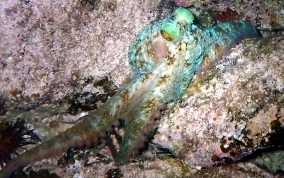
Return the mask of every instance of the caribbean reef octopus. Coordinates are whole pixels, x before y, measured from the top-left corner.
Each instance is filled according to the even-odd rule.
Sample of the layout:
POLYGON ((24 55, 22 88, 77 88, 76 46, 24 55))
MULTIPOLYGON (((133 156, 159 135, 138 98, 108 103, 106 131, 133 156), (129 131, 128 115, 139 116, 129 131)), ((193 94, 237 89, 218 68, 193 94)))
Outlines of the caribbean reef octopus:
POLYGON ((8 177, 14 170, 45 158, 64 153, 68 148, 94 144, 98 144, 101 140, 107 138, 110 133, 116 128, 123 123, 124 131, 119 150, 114 154, 114 158, 117 164, 124 164, 137 153, 139 149, 144 147, 144 143, 154 123, 160 118, 161 114, 167 107, 167 103, 171 101, 175 103, 179 100, 187 88, 200 65, 215 60, 228 51, 232 46, 244 38, 249 38, 258 37, 258 34, 254 27, 245 21, 235 21, 219 24, 208 28, 204 28, 195 23, 193 14, 185 8, 180 7, 175 10, 173 14, 161 20, 156 21, 147 26, 137 37, 129 49, 129 62, 133 71, 130 80, 120 88, 118 92, 97 110, 91 112, 83 118, 81 122, 69 129, 16 157, 4 166, 0 173, 0 177, 8 177))

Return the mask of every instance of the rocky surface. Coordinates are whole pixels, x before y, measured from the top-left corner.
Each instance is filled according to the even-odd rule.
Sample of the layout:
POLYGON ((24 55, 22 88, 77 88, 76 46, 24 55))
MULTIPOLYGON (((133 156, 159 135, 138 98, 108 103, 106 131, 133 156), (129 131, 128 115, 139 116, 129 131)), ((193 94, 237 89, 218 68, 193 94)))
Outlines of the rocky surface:
POLYGON ((204 9, 212 11, 214 15, 220 22, 233 20, 242 19, 249 21, 259 29, 264 31, 272 31, 276 32, 283 31, 284 27, 284 2, 281 0, 258 0, 254 1, 244 0, 218 0, 214 1, 206 0, 174 0, 175 4, 179 6, 190 7, 201 9, 204 9))
POLYGON ((84 0, 72 1, 47 1, 39 3, 35 1, 12 1, 6 0, 0 2, 0 36, 1 40, 0 49, 0 57, 1 61, 0 70, 0 90, 2 105, 1 110, 3 112, 17 108, 31 108, 39 104, 63 100, 67 95, 71 95, 78 92, 88 92, 95 93, 99 90, 92 86, 93 82, 97 81, 106 76, 110 77, 117 85, 121 84, 129 72, 127 57, 128 48, 137 33, 153 20, 164 15, 168 11, 164 4, 159 1, 116 1, 102 0, 88 1, 84 0))
MULTIPOLYGON (((97 101, 98 105, 114 93, 116 89, 115 85, 120 85, 130 72, 127 59, 127 49, 137 33, 154 19, 164 17, 173 7, 171 1, 125 1, 121 0, 111 1, 107 0, 93 1, 47 1, 40 3, 33 1, 12 1, 6 0, 0 2, 1 19, 0 24, 0 58, 1 62, 0 71, 1 117, 2 121, 20 116, 28 121, 37 134, 44 140, 69 127, 79 118, 86 113, 82 103, 97 101)), ((282 146, 284 110, 284 64, 283 60, 284 50, 284 36, 277 36, 258 40, 246 40, 235 48, 207 73, 195 77, 187 92, 173 110, 166 114, 162 119, 149 151, 144 152, 142 156, 135 159, 130 163, 118 167, 112 160, 108 148, 79 150, 72 161, 62 164, 60 168, 57 164, 58 158, 51 158, 34 164, 33 170, 46 169, 62 177, 126 177, 180 177, 213 175, 219 177, 237 176, 242 177, 273 177, 276 172, 283 170, 281 166, 270 166, 269 173, 248 162, 211 168, 212 165, 219 165, 236 162, 259 150, 275 147, 282 146)), ((269 164, 279 164, 279 160, 271 158, 269 164)), ((275 5, 275 12, 284 12, 275 5)))
POLYGON ((206 167, 215 163, 222 164, 228 161, 235 161, 250 154, 255 150, 271 146, 283 146, 281 139, 283 135, 284 94, 283 51, 284 43, 283 36, 275 38, 247 41, 232 50, 230 55, 226 56, 217 66, 208 73, 203 76, 197 76, 179 104, 169 118, 165 119, 157 131, 159 132, 155 137, 154 142, 163 147, 171 149, 176 155, 187 163, 206 167))

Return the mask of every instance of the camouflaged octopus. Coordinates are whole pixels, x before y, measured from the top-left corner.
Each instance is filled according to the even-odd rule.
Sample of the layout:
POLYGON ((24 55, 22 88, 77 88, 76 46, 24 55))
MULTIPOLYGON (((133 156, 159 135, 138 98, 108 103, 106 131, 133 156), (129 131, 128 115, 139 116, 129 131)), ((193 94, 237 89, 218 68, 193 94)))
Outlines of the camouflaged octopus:
POLYGON ((242 39, 250 37, 258 37, 258 34, 254 27, 245 21, 235 21, 226 23, 222 23, 209 28, 203 28, 198 25, 193 23, 194 17, 191 12, 184 8, 179 8, 171 15, 161 20, 153 22, 144 29, 137 37, 134 43, 130 46, 129 53, 129 62, 133 71, 131 78, 127 83, 120 88, 118 92, 97 110, 84 117, 84 119, 73 127, 48 140, 18 156, 9 162, 0 172, 0 177, 7 177, 16 169, 28 165, 45 158, 64 153, 68 148, 86 145, 97 144, 102 139, 104 139, 120 124, 119 119, 123 119, 124 123, 124 134, 118 152, 114 154, 115 161, 119 164, 125 163, 143 147, 148 133, 151 129, 153 124, 161 115, 161 111, 166 110, 166 102, 179 100, 187 88, 196 71, 199 67, 201 63, 207 63, 219 57, 242 39))

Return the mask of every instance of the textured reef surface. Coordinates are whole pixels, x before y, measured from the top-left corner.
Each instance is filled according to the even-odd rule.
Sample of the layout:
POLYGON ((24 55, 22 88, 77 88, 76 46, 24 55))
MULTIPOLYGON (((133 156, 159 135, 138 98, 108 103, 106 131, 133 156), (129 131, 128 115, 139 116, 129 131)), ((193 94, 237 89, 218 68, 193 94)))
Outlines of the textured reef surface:
MULTIPOLYGON (((192 83, 183 96, 172 110, 168 110, 161 119, 148 151, 142 152, 142 156, 135 158, 129 163, 118 166, 112 159, 112 155, 108 148, 101 147, 97 148, 71 149, 60 159, 55 156, 32 165, 33 170, 45 169, 56 173, 61 177, 79 176, 92 177, 150 177, 157 176, 161 177, 208 176, 272 177, 274 175, 265 171, 248 162, 236 163, 231 166, 225 164, 237 162, 257 151, 273 147, 282 147, 284 105, 284 83, 283 65, 284 39, 282 35, 258 40, 248 40, 229 51, 226 56, 208 69, 200 68, 200 72, 193 79, 192 83), (214 165, 221 166, 203 170, 200 168, 208 168, 214 165)), ((161 18, 168 14, 172 9, 172 2, 146 1, 140 2, 112 1, 103 1, 47 2, 42 4, 20 1, 1 4, 1 36, 5 42, 1 44, 1 112, 1 123, 19 117, 28 121, 29 125, 40 136, 43 141, 61 132, 75 123, 84 115, 99 107, 118 90, 115 85, 120 85, 129 73, 129 67, 127 61, 127 48, 133 41, 136 34, 153 20, 161 18)), ((269 161, 266 155, 266 164, 275 165, 269 170, 267 165, 255 164, 274 173, 283 170, 283 166, 276 159, 269 161)), ((31 170, 31 165, 26 170, 31 170)))
POLYGON ((210 10, 217 19, 220 22, 243 19, 251 22, 255 26, 259 29, 279 32, 283 31, 284 23, 284 2, 281 0, 258 0, 254 1, 244 0, 218 0, 214 1, 206 0, 174 0, 177 6, 192 7, 202 10, 203 9, 210 10))

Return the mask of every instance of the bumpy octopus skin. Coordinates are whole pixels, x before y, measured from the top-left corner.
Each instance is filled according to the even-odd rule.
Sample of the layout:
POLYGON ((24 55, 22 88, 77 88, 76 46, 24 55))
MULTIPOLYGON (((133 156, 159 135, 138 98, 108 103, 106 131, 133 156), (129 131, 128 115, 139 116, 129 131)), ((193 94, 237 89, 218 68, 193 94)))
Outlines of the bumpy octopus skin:
POLYGON ((133 71, 131 79, 111 98, 97 110, 91 112, 80 122, 71 128, 48 140, 18 156, 5 165, 0 172, 0 177, 8 177, 16 169, 46 158, 64 153, 68 148, 94 144, 98 144, 99 140, 106 137, 108 133, 111 133, 115 127, 119 125, 119 118, 124 120, 124 135, 118 152, 116 153, 115 160, 118 164, 124 164, 143 147, 147 135, 153 124, 161 115, 161 111, 165 109, 165 103, 172 101, 176 102, 186 90, 198 67, 204 61, 212 61, 220 56, 243 38, 259 37, 254 27, 245 21, 236 21, 219 24, 210 28, 205 29, 193 23, 193 15, 186 9, 182 8, 178 8, 173 14, 166 18, 152 23, 143 30, 137 37, 135 41, 129 48, 129 62, 133 71))

